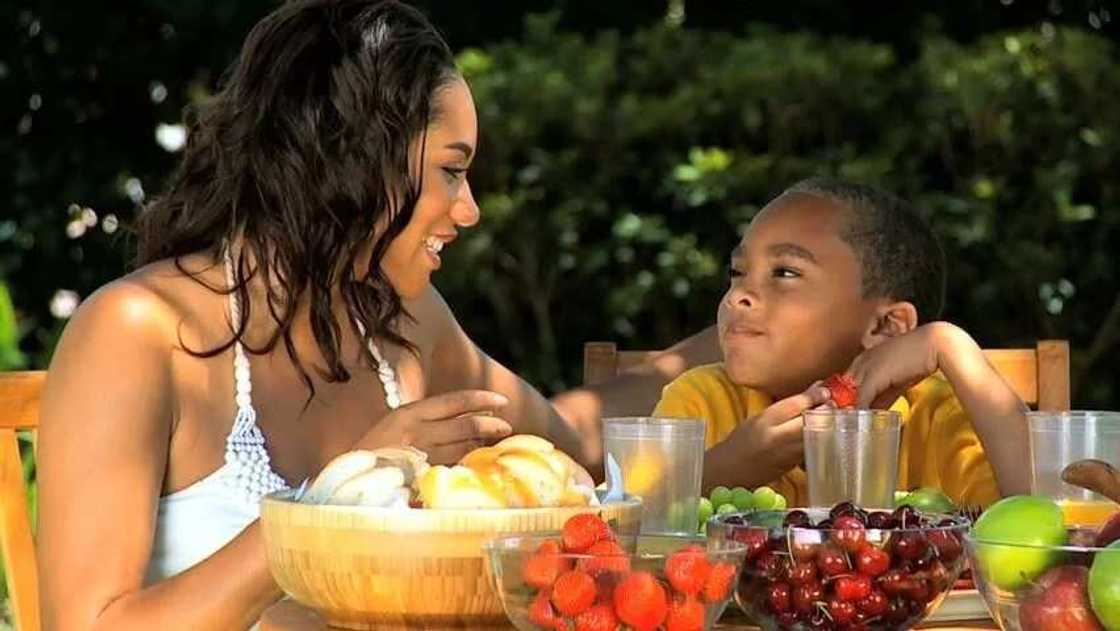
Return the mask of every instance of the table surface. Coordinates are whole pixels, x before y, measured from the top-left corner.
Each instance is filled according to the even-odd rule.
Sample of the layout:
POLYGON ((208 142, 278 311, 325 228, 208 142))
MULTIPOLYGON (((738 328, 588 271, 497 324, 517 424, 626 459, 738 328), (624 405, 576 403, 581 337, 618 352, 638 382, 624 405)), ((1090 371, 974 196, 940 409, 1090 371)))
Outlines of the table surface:
MULTIPOLYGON (((315 612, 291 600, 283 600, 268 608, 261 617, 260 631, 326 631, 330 629, 315 612)), ((938 629, 942 631, 970 631, 998 629, 994 622, 987 620, 971 623, 952 623, 952 626, 927 626, 922 628, 938 629)), ((730 622, 718 624, 716 628, 721 631, 757 631, 757 627, 730 622)), ((482 627, 476 631, 499 631, 493 627, 482 627)), ((505 630, 514 630, 513 626, 501 628, 505 630)), ((469 627, 464 631, 469 631, 469 627)))

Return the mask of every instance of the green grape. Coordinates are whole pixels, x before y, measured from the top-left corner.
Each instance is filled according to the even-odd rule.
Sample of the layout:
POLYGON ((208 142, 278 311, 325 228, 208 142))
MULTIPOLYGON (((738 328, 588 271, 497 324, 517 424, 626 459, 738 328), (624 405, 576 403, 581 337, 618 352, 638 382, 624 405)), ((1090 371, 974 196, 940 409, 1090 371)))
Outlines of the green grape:
POLYGON ((725 503, 720 505, 716 510, 716 514, 719 515, 730 513, 738 512, 740 510, 733 504, 729 503, 725 503))
POLYGON ((756 507, 755 506, 752 492, 744 487, 736 487, 731 491, 732 499, 732 503, 741 511, 746 511, 756 507))
POLYGON ((756 489, 753 493, 754 506, 760 510, 775 510, 776 498, 780 496, 775 490, 767 486, 763 486, 756 489))
POLYGON ((709 518, 714 514, 714 507, 711 501, 707 498, 701 497, 699 501, 698 512, 698 522, 702 525, 706 523, 709 518))
POLYGON ((717 486, 711 490, 709 497, 713 506, 720 506, 724 504, 729 504, 733 502, 732 494, 731 490, 724 486, 717 486))
POLYGON ((781 494, 777 494, 774 503, 773 510, 785 510, 787 507, 787 501, 785 497, 781 494))

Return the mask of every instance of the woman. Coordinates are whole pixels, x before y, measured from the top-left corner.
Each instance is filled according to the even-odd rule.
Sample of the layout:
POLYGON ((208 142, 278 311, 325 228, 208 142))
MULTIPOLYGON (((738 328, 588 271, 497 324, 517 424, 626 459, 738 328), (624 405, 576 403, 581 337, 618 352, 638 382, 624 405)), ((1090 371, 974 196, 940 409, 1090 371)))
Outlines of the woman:
POLYGON ((394 2, 312 0, 287 4, 255 25, 221 92, 192 119, 184 160, 165 193, 139 221, 139 268, 91 295, 71 321, 53 358, 43 401, 39 452, 40 510, 39 552, 45 627, 55 629, 246 628, 281 594, 267 570, 256 505, 261 495, 311 477, 332 457, 349 449, 411 443, 437 462, 453 462, 471 449, 514 432, 544 435, 588 466, 600 463, 599 415, 650 410, 661 385, 689 364, 715 356, 711 335, 687 341, 643 369, 602 389, 570 392, 551 403, 473 345, 429 281, 444 247, 480 217, 465 175, 478 146, 474 103, 445 43, 420 13, 394 2))

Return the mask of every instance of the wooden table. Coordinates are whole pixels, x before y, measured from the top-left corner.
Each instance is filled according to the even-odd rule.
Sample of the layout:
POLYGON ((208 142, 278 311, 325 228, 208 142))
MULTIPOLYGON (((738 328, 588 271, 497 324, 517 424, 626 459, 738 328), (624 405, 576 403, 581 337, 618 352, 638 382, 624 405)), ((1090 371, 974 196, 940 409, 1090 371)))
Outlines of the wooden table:
MULTIPOLYGON (((261 618, 260 631, 329 631, 330 629, 316 613, 291 600, 284 600, 275 604, 265 611, 261 618)), ((972 623, 952 623, 956 626, 929 626, 921 628, 933 628, 943 631, 969 631, 998 629, 994 622, 989 620, 972 623)), ((716 628, 721 631, 757 631, 757 627, 729 622, 718 624, 716 628)), ((512 631, 515 627, 507 626, 505 627, 479 627, 478 629, 468 628, 463 631, 512 631)))

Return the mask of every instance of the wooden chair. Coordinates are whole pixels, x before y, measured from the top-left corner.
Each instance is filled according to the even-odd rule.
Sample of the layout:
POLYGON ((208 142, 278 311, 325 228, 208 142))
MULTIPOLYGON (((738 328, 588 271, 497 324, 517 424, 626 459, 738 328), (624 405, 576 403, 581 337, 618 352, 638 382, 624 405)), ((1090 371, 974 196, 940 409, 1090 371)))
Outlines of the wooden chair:
POLYGON ((23 468, 17 436, 18 431, 36 431, 39 421, 40 399, 46 372, 41 371, 0 373, 0 549, 3 555, 5 574, 17 631, 40 631, 40 619, 37 566, 26 490, 23 480, 23 468))
MULTIPOLYGON (((1031 407, 1043 411, 1062 411, 1070 409, 1070 358, 1068 342, 1063 340, 1044 340, 1038 342, 1035 348, 999 349, 984 349, 985 355, 1018 396, 1031 407)), ((661 351, 618 351, 616 344, 612 342, 587 342, 584 347, 583 381, 586 386, 599 383, 646 361, 657 355, 661 351)))

